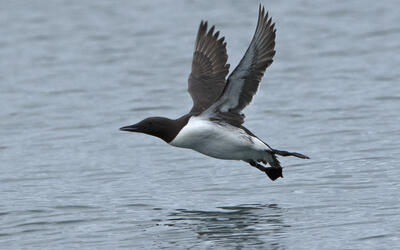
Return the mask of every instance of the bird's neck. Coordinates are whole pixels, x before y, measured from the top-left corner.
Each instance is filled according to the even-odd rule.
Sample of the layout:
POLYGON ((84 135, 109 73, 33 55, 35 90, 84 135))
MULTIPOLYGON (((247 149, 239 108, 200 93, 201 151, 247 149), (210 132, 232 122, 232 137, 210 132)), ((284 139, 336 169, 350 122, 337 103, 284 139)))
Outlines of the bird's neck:
POLYGON ((188 122, 191 116, 192 115, 186 115, 174 120, 168 120, 164 127, 156 136, 160 138, 166 142, 169 143, 177 136, 180 131, 188 122))

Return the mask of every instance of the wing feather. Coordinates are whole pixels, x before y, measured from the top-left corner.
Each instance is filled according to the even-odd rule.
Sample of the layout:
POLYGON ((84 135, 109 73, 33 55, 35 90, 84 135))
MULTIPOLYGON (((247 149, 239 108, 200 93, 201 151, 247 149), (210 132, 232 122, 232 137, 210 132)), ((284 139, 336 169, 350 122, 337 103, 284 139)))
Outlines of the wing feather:
POLYGON ((213 104, 221 94, 226 84, 226 76, 229 71, 229 64, 226 64, 228 57, 226 51, 226 44, 224 41, 224 37, 219 38, 219 31, 215 32, 215 26, 213 26, 207 31, 207 22, 202 21, 200 24, 195 44, 192 65, 192 71, 189 77, 188 84, 188 90, 193 100, 193 105, 191 113, 199 113, 205 110, 213 104))
POLYGON ((239 125, 244 122, 244 116, 241 112, 251 101, 257 90, 262 77, 266 69, 273 61, 273 57, 275 54, 275 42, 276 32, 275 25, 265 12, 265 10, 260 4, 258 20, 255 32, 251 42, 245 54, 238 65, 228 78, 227 83, 219 99, 208 109, 206 113, 222 118, 232 124, 239 125))

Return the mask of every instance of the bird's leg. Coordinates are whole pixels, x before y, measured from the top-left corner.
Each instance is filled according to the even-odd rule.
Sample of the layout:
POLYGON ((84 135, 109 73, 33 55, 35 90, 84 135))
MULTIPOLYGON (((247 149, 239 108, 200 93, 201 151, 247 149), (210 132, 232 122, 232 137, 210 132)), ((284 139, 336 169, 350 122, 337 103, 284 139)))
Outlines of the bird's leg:
POLYGON ((281 177, 283 178, 282 173, 282 168, 273 167, 269 167, 267 168, 258 163, 254 161, 249 161, 249 164, 254 167, 255 167, 261 171, 267 174, 267 175, 270 179, 274 181, 278 178, 281 177))

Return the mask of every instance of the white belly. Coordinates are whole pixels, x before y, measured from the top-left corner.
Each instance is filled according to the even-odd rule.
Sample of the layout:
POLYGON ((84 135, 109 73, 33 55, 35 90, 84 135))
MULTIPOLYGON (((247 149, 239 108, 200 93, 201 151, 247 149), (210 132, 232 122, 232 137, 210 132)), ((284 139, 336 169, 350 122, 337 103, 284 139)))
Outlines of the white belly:
POLYGON ((188 123, 170 143, 173 146, 192 149, 201 153, 215 158, 235 160, 245 160, 264 159, 268 161, 270 159, 265 159, 270 154, 266 154, 265 150, 269 149, 266 145, 257 138, 249 135, 242 129, 226 124, 222 125, 197 117, 191 117, 188 123))

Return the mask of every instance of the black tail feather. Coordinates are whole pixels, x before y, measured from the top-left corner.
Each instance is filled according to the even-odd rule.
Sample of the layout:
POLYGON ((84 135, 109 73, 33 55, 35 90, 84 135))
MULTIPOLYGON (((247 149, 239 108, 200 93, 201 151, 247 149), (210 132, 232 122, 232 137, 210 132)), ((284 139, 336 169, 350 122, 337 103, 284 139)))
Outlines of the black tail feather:
POLYGON ((300 153, 295 152, 291 152, 279 150, 274 149, 271 151, 275 154, 277 154, 281 156, 293 156, 304 159, 310 159, 309 157, 300 153))

